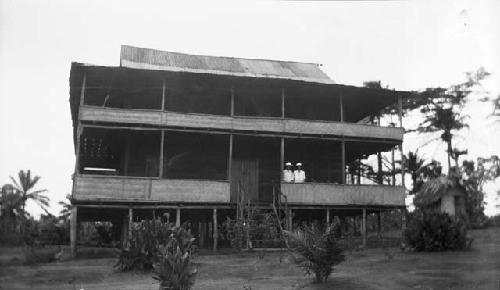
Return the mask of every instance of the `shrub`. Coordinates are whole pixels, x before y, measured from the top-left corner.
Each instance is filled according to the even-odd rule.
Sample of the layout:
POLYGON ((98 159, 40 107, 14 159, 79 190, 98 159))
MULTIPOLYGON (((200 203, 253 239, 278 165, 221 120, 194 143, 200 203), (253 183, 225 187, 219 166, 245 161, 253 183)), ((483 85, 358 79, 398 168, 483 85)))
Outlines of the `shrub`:
POLYGON ((243 221, 239 220, 232 220, 228 216, 226 220, 223 224, 223 229, 229 242, 231 247, 240 253, 243 247, 245 247, 246 237, 246 229, 243 221))
POLYGON ((163 223, 159 220, 149 220, 133 224, 131 234, 128 241, 128 246, 120 250, 118 261, 115 266, 119 271, 140 270, 144 270, 144 271, 153 269, 153 265, 156 261, 159 247, 168 243, 172 230, 172 226, 167 223, 163 223))
POLYGON ((470 248, 472 240, 467 237, 467 225, 463 220, 457 217, 453 217, 445 213, 433 212, 428 212, 424 213, 420 211, 416 211, 410 215, 408 227, 404 233, 407 244, 416 251, 431 251, 462 250, 470 248))
POLYGON ((153 269, 153 265, 156 260, 159 246, 168 243, 172 228, 170 224, 164 223, 158 220, 150 220, 132 224, 131 234, 128 240, 128 246, 122 249, 121 250, 115 267, 120 271, 141 270, 145 271, 153 269))
POLYGON ((294 233, 286 232, 290 239, 290 245, 292 250, 302 256, 302 259, 297 259, 296 261, 304 270, 306 275, 315 274, 315 282, 320 283, 326 282, 327 279, 334 269, 334 266, 345 260, 345 257, 343 253, 344 250, 340 248, 336 240, 333 227, 328 226, 325 230, 314 224, 302 226, 294 233))
POLYGON ((232 219, 228 217, 223 224, 222 231, 229 242, 231 247, 239 252, 245 247, 248 239, 250 249, 251 248, 272 247, 282 247, 284 246, 281 233, 280 235, 279 226, 273 214, 268 212, 263 212, 256 209, 252 209, 248 217, 246 214, 244 219, 232 219))
POLYGON ((27 265, 32 265, 42 263, 47 263, 52 262, 56 260, 57 253, 60 252, 60 248, 50 247, 27 246, 29 247, 24 248, 24 263, 27 265))
POLYGON ((183 228, 174 228, 166 245, 160 245, 158 251, 158 261, 154 267, 155 276, 153 278, 161 282, 159 288, 161 290, 165 289, 186 290, 191 288, 194 283, 196 273, 196 269, 192 263, 191 260, 193 249, 193 244, 194 238, 183 228))
POLYGON ((118 240, 121 228, 115 225, 110 222, 82 222, 79 227, 79 242, 87 246, 98 247, 113 247, 119 244, 118 240))

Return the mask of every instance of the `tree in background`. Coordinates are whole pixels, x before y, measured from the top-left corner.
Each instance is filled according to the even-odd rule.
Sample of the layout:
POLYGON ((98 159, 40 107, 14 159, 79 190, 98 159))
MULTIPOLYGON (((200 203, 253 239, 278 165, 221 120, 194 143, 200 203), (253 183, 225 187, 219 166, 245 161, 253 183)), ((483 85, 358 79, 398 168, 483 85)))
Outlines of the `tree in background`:
POLYGON ((64 221, 69 220, 71 213, 72 207, 73 207, 71 203, 71 196, 72 195, 68 194, 66 196, 67 203, 66 201, 59 201, 58 204, 62 206, 62 208, 59 214, 59 219, 63 220, 64 221))
POLYGON ((493 117, 494 117, 496 122, 500 122, 500 95, 497 96, 497 97, 493 99, 488 97, 485 97, 481 99, 481 101, 486 102, 491 102, 493 109, 492 113, 488 116, 493 117))
POLYGON ((465 210, 469 220, 470 225, 473 227, 478 227, 487 220, 484 214, 484 204, 485 206, 484 197, 483 184, 485 181, 482 174, 480 168, 476 169, 474 161, 469 161, 465 160, 462 164, 462 167, 460 168, 461 176, 460 182, 465 189, 465 210))
MULTIPOLYGON (((392 173, 392 169, 393 170, 389 160, 381 152, 377 152, 377 169, 376 173, 371 165, 365 165, 364 172, 361 174, 365 177, 379 184, 383 184, 386 179, 390 185, 392 173)), ((394 126, 396 125, 392 120, 392 116, 396 114, 398 109, 396 105, 394 105, 382 110, 381 110, 370 116, 370 123, 380 125, 381 119, 385 118, 390 117, 389 125, 394 126)), ((367 88, 378 89, 389 89, 389 85, 382 86, 381 80, 363 81, 363 86, 367 88)))
POLYGON ((491 115, 497 118, 497 122, 498 120, 500 123, 500 95, 494 99, 492 100, 493 106, 494 107, 493 111, 491 115))
POLYGON ((420 156, 418 154, 418 149, 414 152, 410 151, 407 155, 404 156, 405 162, 405 169, 407 173, 411 175, 412 181, 412 189, 410 192, 411 195, 416 194, 421 188, 424 183, 433 178, 441 176, 442 169, 441 165, 438 161, 434 160, 428 162, 420 156))
POLYGON ((50 214, 47 209, 49 206, 49 198, 42 194, 48 191, 46 189, 38 190, 33 190, 40 179, 40 176, 31 176, 31 171, 29 170, 25 171, 21 170, 18 173, 18 180, 17 180, 11 176, 10 179, 12 180, 14 187, 18 193, 18 197, 13 201, 15 205, 19 205, 24 215, 26 216, 25 205, 28 200, 32 200, 37 204, 48 214, 50 214))
POLYGON ((469 127, 465 120, 469 117, 463 114, 462 110, 467 102, 467 99, 472 92, 474 87, 480 85, 481 81, 489 75, 482 67, 475 72, 466 74, 466 81, 448 88, 430 88, 421 93, 417 94, 415 98, 421 100, 407 103, 412 106, 416 106, 423 115, 424 119, 414 131, 421 133, 441 133, 439 137, 447 146, 447 155, 449 174, 452 173, 451 159, 455 160, 455 168, 459 168, 459 156, 467 152, 454 147, 453 139, 457 131, 469 127))
POLYGON ((478 158, 477 167, 474 161, 464 160, 460 169, 460 183, 466 189, 465 202, 465 209, 470 223, 472 227, 481 227, 486 222, 486 218, 484 214, 484 208, 485 204, 484 199, 485 194, 484 189, 484 184, 495 179, 500 176, 500 164, 497 156, 492 156, 489 158, 478 158))

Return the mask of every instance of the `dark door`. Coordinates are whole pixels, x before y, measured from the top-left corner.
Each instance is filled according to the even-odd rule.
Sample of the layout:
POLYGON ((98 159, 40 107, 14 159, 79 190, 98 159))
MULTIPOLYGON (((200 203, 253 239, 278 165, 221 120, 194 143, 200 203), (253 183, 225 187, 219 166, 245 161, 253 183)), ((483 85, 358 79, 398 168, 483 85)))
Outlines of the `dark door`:
POLYGON ((231 166, 231 202, 237 202, 238 200, 243 198, 244 202, 249 200, 253 202, 258 202, 259 196, 259 161, 256 159, 233 159, 231 166))

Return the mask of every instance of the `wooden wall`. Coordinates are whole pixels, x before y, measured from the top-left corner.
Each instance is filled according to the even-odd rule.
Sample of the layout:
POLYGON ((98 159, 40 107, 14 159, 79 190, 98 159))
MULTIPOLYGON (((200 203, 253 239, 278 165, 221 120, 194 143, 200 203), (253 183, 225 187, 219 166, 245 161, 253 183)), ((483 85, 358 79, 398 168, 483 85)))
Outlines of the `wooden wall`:
POLYGON ((282 192, 287 196, 289 204, 329 205, 364 205, 395 206, 405 206, 404 190, 403 187, 398 187, 379 185, 341 185, 313 183, 281 183, 282 192))
POLYGON ((117 177, 107 176, 95 176, 79 175, 74 178, 75 185, 73 194, 73 198, 77 201, 152 201, 175 202, 207 202, 222 203, 229 202, 230 198, 229 187, 229 182, 223 181, 162 179, 117 177))
POLYGON ((374 138, 397 140, 402 141, 404 133, 403 128, 383 127, 353 123, 346 123, 322 121, 312 121, 289 119, 221 116, 169 112, 150 110, 133 110, 110 108, 106 108, 87 106, 80 107, 80 119, 83 121, 93 121, 132 124, 142 124, 160 126, 196 128, 255 132, 256 131, 273 133, 277 133, 330 135, 351 137, 374 138))

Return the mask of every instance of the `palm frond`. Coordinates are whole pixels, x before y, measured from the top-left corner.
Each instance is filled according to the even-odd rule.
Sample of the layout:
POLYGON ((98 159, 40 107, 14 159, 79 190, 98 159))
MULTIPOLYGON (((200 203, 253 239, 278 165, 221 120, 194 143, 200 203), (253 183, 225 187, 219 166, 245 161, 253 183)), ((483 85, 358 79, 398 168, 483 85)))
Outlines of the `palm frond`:
POLYGON ((16 180, 11 176, 9 176, 14 185, 14 186, 18 191, 22 191, 22 188, 17 181, 18 180, 16 180))

